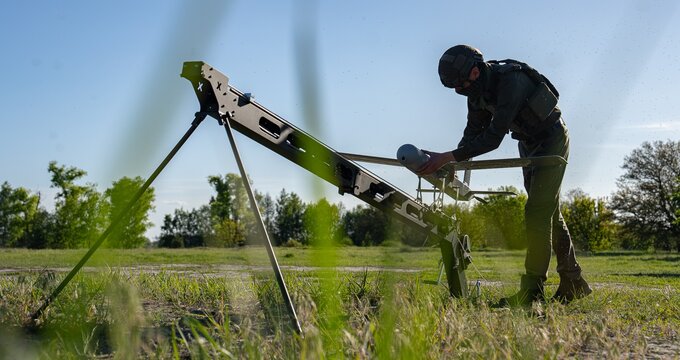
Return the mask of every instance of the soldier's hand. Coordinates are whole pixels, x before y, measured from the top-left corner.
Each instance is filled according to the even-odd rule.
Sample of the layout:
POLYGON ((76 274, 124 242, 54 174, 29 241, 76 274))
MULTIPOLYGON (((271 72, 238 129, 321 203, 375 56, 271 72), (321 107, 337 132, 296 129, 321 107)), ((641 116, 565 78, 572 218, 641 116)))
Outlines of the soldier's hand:
POLYGON ((421 150, 430 156, 429 161, 416 171, 416 175, 423 176, 428 175, 433 173, 439 169, 447 163, 456 161, 451 152, 448 151, 443 153, 439 153, 426 150, 421 150))

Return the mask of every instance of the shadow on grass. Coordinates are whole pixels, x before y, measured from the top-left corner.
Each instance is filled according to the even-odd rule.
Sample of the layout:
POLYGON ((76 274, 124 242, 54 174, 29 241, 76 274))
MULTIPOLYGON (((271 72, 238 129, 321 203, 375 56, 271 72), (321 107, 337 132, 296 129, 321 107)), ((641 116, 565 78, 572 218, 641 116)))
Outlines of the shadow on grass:
POLYGON ((610 251, 593 253, 591 252, 583 252, 577 251, 577 255, 586 257, 590 256, 595 257, 628 257, 643 261, 659 261, 676 262, 680 262, 680 254, 676 255, 672 255, 668 253, 658 253, 642 251, 610 251))
POLYGON ((622 251, 614 251, 592 252, 587 252, 577 251, 577 255, 585 256, 602 257, 637 257, 649 255, 653 255, 655 254, 644 251, 638 250, 639 251, 633 250, 626 250, 622 251))
MULTIPOLYGON (((124 349, 114 349, 114 334, 116 325, 107 322, 103 323, 92 322, 67 324, 61 322, 42 326, 36 326, 32 324, 21 326, 7 326, 0 324, 0 359, 21 358, 32 358, 37 354, 60 354, 67 357, 80 358, 111 358, 118 354, 125 354, 124 349)), ((206 338, 213 340, 204 334, 211 334, 215 336, 221 329, 221 325, 207 319, 212 315, 199 310, 194 310, 181 318, 168 324, 159 324, 152 326, 144 326, 132 330, 138 331, 139 341, 140 346, 131 348, 137 356, 146 357, 149 350, 163 345, 167 346, 168 353, 172 352, 172 347, 179 346, 178 358, 194 358, 193 353, 203 352, 200 348, 207 348, 206 338), (170 343, 176 340, 176 345, 170 343)), ((123 348, 129 344, 118 344, 123 348)))
POLYGON ((618 273, 612 275, 621 276, 645 277, 664 278, 680 278, 680 273, 675 273, 664 272, 660 273, 638 273, 632 274, 618 273))
POLYGON ((657 261, 676 262, 680 262, 680 255, 678 256, 670 256, 647 258, 641 259, 639 260, 646 261, 657 261))
MULTIPOLYGON (((58 326, 36 326, 32 325, 22 326, 2 326, 0 333, 3 339, 12 339, 13 345, 24 350, 40 350, 40 347, 51 343, 58 342, 68 351, 75 353, 103 356, 112 354, 111 342, 108 335, 109 331, 109 324, 85 323, 84 324, 74 325, 59 324, 58 326)), ((11 358, 16 354, 16 350, 5 346, 8 344, 0 344, 0 358, 11 358)))

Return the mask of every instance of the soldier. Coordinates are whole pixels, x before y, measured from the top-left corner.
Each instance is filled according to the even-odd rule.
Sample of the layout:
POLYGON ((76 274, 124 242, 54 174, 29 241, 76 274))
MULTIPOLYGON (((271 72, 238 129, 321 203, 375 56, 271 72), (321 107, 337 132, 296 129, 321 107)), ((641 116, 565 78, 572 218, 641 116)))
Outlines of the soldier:
MULTIPOLYGON (((462 139, 455 150, 441 153, 426 151, 431 158, 419 171, 420 176, 432 173, 448 162, 465 160, 488 152, 497 148, 506 134, 512 132, 511 137, 519 141, 519 153, 521 157, 558 155, 567 160, 569 151, 569 140, 568 131, 557 105, 558 92, 548 79, 526 64, 511 60, 485 62, 480 51, 467 45, 457 45, 447 50, 440 59, 438 71, 442 84, 467 98, 468 116, 462 139)), ((545 300, 544 289, 551 254, 551 243, 557 257, 557 271, 560 276, 560 284, 552 299, 565 303, 588 295, 592 291, 581 275, 581 269, 575 258, 574 249, 567 226, 560 211, 559 198, 561 184, 566 165, 546 167, 523 167, 524 185, 528 195, 525 212, 528 247, 525 260, 526 274, 521 277, 520 291, 510 297, 502 298, 496 306, 530 306, 532 302, 545 300)))

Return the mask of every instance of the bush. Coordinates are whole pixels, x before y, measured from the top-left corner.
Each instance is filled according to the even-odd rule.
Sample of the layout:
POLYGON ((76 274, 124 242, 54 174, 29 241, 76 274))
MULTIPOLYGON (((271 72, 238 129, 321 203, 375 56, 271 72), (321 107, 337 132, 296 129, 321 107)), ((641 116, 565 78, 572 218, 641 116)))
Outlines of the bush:
POLYGON ((585 251, 598 251, 611 249, 613 244, 615 231, 615 226, 613 222, 614 217, 613 212, 609 210, 604 199, 598 199, 592 198, 579 189, 575 189, 568 192, 568 200, 562 204, 562 213, 568 226, 574 245, 577 249, 585 251))

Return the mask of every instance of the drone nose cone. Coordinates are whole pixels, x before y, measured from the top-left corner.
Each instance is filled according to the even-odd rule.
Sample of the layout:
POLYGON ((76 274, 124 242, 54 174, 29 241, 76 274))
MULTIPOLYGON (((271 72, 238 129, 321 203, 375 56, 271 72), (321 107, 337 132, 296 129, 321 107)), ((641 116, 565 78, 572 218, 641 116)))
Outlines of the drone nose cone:
POLYGON ((415 146, 411 144, 405 144, 398 148, 397 154, 397 158, 402 165, 413 171, 416 171, 429 161, 429 156, 421 150, 415 146))

